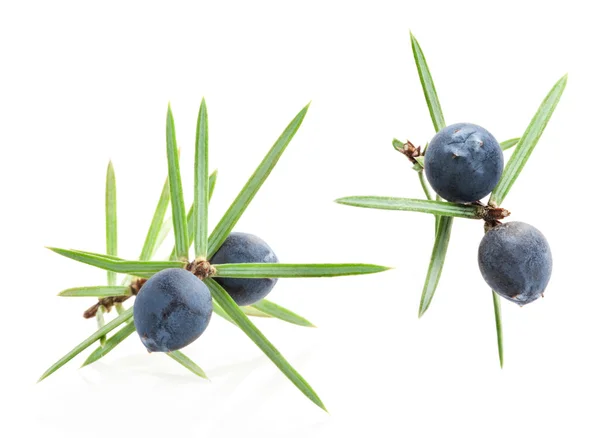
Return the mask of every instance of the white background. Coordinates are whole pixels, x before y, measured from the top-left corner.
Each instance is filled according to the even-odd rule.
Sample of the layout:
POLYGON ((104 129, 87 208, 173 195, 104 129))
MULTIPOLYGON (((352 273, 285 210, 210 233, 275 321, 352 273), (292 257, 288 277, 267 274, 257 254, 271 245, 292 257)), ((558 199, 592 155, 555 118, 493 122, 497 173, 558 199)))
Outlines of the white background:
POLYGON ((353 433, 362 436, 598 436, 600 345, 596 201, 598 150, 598 28, 591 2, 562 2, 376 2, 200 2, 184 4, 172 2, 3 2, 0 8, 0 140, 2 339, 0 387, 2 436, 24 436, 27 431, 62 437, 101 436, 334 436, 353 433), (163 355, 148 355, 134 335, 96 365, 80 370, 85 353, 39 385, 36 378, 52 363, 96 329, 81 313, 94 300, 57 298, 56 294, 67 287, 104 284, 104 272, 58 257, 43 246, 60 246, 103 252, 104 175, 108 159, 114 160, 118 183, 120 255, 137 257, 166 173, 164 125, 167 103, 171 101, 176 121, 186 199, 191 201, 194 121, 202 95, 207 99, 210 124, 211 167, 220 171, 209 219, 214 225, 284 127, 308 101, 313 100, 306 121, 236 228, 262 236, 285 262, 367 262, 397 267, 383 274, 351 278, 281 280, 270 297, 313 321, 319 329, 305 329, 274 321, 256 323, 316 389, 331 413, 323 413, 299 393, 242 333, 216 317, 204 335, 184 352, 202 364, 212 381, 202 381, 163 355), (415 213, 355 209, 331 202, 338 197, 360 194, 421 197, 421 187, 408 162, 390 147, 393 136, 423 145, 434 134, 410 50, 409 29, 417 36, 430 64, 447 123, 467 121, 483 125, 501 141, 521 134, 551 86, 568 71, 569 84, 551 122, 505 204, 514 218, 539 227, 551 243, 555 270, 545 298, 523 308, 503 300, 506 358, 503 371, 498 366, 491 294, 478 271, 475 253, 483 231, 480 223, 456 219, 443 276, 430 309, 420 321, 416 314, 433 238, 433 218, 415 213))

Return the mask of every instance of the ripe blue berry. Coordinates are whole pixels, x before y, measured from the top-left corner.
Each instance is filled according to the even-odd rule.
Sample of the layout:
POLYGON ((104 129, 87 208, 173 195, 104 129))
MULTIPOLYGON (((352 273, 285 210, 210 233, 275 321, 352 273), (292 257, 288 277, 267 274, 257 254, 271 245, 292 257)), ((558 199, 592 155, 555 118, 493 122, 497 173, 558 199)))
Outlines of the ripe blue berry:
POLYGON ((487 232, 480 243, 478 256, 480 270, 486 282, 497 293, 507 299, 521 305, 527 304, 539 298, 543 293, 550 279, 552 268, 552 258, 549 245, 542 233, 533 226, 520 222, 509 222, 495 227, 487 232))
POLYGON ((171 268, 159 272, 146 281, 140 290, 135 300, 133 313, 135 326, 142 342, 150 352, 167 352, 180 349, 188 345, 199 337, 205 330, 210 320, 212 313, 212 300, 210 292, 205 284, 190 272, 183 269, 171 268))
POLYGON ((498 182, 502 173, 504 164, 502 151, 496 139, 485 129, 477 125, 466 123, 458 123, 446 127, 439 131, 433 138, 426 149, 425 158, 425 173, 430 184, 437 194, 448 201, 462 203, 468 203, 477 201, 488 195, 494 188, 498 182))
MULTIPOLYGON (((236 232, 232 232, 212 258, 210 264, 245 263, 275 263, 279 261, 271 248, 260 238, 251 234, 236 232)), ((238 305, 250 305, 262 299, 267 296, 277 282, 277 279, 266 278, 262 279, 227 278, 218 278, 214 278, 229 294, 238 305)))

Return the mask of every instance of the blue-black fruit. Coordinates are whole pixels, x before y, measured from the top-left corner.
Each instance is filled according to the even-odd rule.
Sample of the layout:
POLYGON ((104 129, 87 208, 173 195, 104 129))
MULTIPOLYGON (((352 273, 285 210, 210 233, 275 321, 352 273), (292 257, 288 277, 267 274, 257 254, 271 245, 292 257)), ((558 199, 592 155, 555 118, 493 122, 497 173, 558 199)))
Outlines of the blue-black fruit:
POLYGON ((504 164, 502 151, 496 139, 485 129, 477 125, 466 123, 459 123, 448 126, 439 131, 430 142, 425 152, 425 174, 430 184, 437 194, 448 201, 460 203, 468 203, 478 201, 488 195, 494 188, 498 182, 502 173, 504 164))
POLYGON ((141 288, 135 300, 133 313, 135 326, 143 344, 150 352, 167 352, 180 349, 188 345, 199 337, 205 330, 210 320, 212 313, 212 300, 210 292, 205 284, 190 272, 183 269, 173 268, 160 271, 147 280, 141 288))
POLYGON ((497 293, 507 299, 521 305, 527 304, 539 298, 543 293, 549 282, 552 270, 552 258, 549 244, 541 232, 529 224, 514 221, 498 225, 487 232, 480 243, 478 256, 480 270, 486 282, 497 293))
MULTIPOLYGON (((244 263, 277 263, 278 259, 268 244, 258 237, 251 234, 236 232, 232 232, 209 262, 213 264, 244 263)), ((229 294, 237 304, 241 306, 253 304, 267 296, 270 292, 276 283, 278 279, 266 278, 256 279, 234 278, 222 278, 216 277, 215 279, 229 294)))

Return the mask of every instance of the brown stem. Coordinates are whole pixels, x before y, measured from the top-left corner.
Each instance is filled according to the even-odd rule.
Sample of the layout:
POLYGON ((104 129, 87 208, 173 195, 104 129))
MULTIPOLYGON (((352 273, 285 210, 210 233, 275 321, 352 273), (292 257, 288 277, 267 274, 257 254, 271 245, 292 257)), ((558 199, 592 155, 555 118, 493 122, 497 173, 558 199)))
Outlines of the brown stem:
POLYGON ((487 206, 483 205, 478 205, 478 217, 489 223, 494 223, 499 221, 509 216, 510 212, 503 208, 499 207, 495 207, 488 205, 487 206))
POLYGON ((99 299, 98 302, 86 310, 83 315, 85 319, 93 318, 96 314, 98 310, 103 305, 108 313, 111 310, 112 306, 118 303, 122 303, 131 297, 138 294, 140 289, 147 280, 145 279, 139 278, 134 280, 129 287, 130 289, 130 295, 120 296, 107 297, 99 299))
POLYGON ((417 147, 409 141, 408 141, 401 146, 394 144, 394 148, 399 152, 406 156, 413 164, 417 164, 416 158, 423 155, 421 151, 421 147, 419 146, 417 147))
POLYGON ((484 224, 484 232, 486 233, 493 228, 499 225, 501 225, 501 222, 497 220, 493 221, 486 221, 484 224))
POLYGON ((203 280, 214 275, 216 272, 215 268, 211 266, 207 260, 203 258, 199 258, 191 262, 186 265, 185 269, 191 272, 201 280, 203 280))

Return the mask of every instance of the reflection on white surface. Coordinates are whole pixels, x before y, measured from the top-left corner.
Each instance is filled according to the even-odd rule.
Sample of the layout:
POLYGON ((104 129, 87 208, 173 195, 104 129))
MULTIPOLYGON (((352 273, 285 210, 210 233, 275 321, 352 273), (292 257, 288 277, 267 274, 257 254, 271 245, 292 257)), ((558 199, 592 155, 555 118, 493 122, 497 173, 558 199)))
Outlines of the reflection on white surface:
MULTIPOLYGON (((87 430, 91 427, 93 437, 95 418, 117 415, 121 430, 173 433, 177 431, 182 432, 196 426, 206 433, 230 433, 263 434, 257 422, 266 421, 271 431, 279 431, 288 435, 310 430, 315 431, 329 422, 329 416, 316 408, 293 387, 265 357, 255 352, 252 358, 234 362, 226 361, 222 364, 204 368, 211 381, 195 376, 163 354, 125 354, 112 359, 108 357, 80 370, 61 370, 46 381, 30 389, 37 403, 34 413, 38 426, 55 430, 87 430), (283 415, 271 415, 282 409, 283 415), (178 418, 186 418, 184 422, 173 421, 178 418)), ((310 355, 305 353, 289 358, 300 368, 310 355)))

